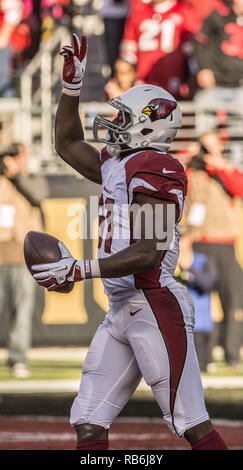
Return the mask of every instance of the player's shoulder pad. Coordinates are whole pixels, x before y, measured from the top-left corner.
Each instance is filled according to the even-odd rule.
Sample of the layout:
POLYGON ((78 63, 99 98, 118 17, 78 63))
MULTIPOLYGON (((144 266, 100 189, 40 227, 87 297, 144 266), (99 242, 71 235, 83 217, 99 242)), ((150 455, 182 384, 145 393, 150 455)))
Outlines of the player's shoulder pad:
POLYGON ((125 163, 126 178, 127 186, 128 186, 132 178, 139 175, 141 176, 144 173, 157 175, 165 178, 171 180, 175 180, 181 183, 186 193, 187 187, 187 177, 183 165, 172 155, 168 153, 165 153, 151 149, 136 153, 125 163))

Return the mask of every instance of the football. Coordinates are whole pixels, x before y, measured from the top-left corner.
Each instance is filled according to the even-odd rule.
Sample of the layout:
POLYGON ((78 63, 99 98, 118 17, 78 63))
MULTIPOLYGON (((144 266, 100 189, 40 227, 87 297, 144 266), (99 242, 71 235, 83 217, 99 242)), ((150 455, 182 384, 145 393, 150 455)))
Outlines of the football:
MULTIPOLYGON (((45 263, 51 263, 59 261, 61 257, 61 254, 58 245, 59 240, 56 238, 48 234, 36 231, 31 231, 26 234, 24 242, 24 256, 26 264, 31 274, 35 272, 31 270, 31 266, 33 265, 45 263)), ((69 283, 69 285, 58 288, 56 292, 61 293, 67 293, 71 292, 74 286, 74 283, 69 283)))

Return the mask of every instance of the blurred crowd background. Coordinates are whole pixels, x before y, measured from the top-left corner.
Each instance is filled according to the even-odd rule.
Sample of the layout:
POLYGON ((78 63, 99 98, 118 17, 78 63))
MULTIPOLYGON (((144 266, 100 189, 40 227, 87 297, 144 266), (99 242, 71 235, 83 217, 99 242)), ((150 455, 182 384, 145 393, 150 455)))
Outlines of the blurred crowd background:
MULTIPOLYGON (((180 103, 183 115, 183 125, 170 149, 186 168, 189 182, 188 196, 181 226, 181 253, 175 277, 189 288, 194 301, 196 314, 195 339, 201 370, 213 370, 215 363, 213 352, 217 346, 221 346, 221 358, 231 367, 242 366, 241 350, 243 343, 243 247, 242 216, 243 180, 243 0, 90 0, 0 0, 0 314, 0 346, 8 348, 9 354, 8 364, 17 376, 28 375, 26 354, 31 345, 88 345, 96 326, 104 316, 106 305, 100 284, 88 283, 71 294, 68 300, 57 300, 54 293, 51 302, 33 283, 25 268, 22 249, 24 236, 28 230, 45 230, 60 238, 65 238, 69 219, 64 217, 70 207, 81 202, 88 207, 90 196, 100 193, 99 188, 74 174, 55 154, 53 143, 53 124, 61 87, 62 60, 59 55, 61 46, 70 43, 71 32, 88 36, 88 64, 80 101, 80 113, 85 127, 87 140, 92 141, 92 122, 97 113, 109 116, 111 112, 107 100, 140 83, 151 83, 167 89, 180 103), (72 302, 73 310, 71 317, 66 314, 72 302)), ((68 246, 81 257, 84 249, 86 257, 94 255, 92 242, 67 239, 68 246)))

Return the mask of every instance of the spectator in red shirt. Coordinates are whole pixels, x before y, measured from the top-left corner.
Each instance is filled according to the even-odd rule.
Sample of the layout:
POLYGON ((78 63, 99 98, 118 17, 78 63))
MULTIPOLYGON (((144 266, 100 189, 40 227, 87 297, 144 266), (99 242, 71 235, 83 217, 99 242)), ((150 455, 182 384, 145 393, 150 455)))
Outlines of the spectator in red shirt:
POLYGON ((22 16, 22 0, 0 0, 0 67, 0 97, 10 97, 14 95, 14 92, 12 87, 10 67, 11 67, 11 51, 9 43, 16 27, 20 23, 22 16))
POLYGON ((192 45, 191 41, 193 33, 197 32, 200 27, 200 21, 192 8, 177 0, 153 0, 145 4, 143 0, 138 0, 131 2, 131 12, 126 22, 124 34, 120 50, 120 55, 123 59, 137 65, 137 79, 143 82, 152 84, 163 87, 167 90, 176 98, 188 97, 189 93, 189 87, 187 81, 190 75, 189 70, 189 62, 192 52, 192 45))
POLYGON ((13 68, 16 72, 16 74, 20 75, 23 69, 29 61, 35 54, 38 50, 39 46, 40 28, 40 21, 36 13, 36 9, 34 6, 33 0, 22 0, 23 9, 21 22, 16 27, 12 35, 11 40, 12 60, 13 68))

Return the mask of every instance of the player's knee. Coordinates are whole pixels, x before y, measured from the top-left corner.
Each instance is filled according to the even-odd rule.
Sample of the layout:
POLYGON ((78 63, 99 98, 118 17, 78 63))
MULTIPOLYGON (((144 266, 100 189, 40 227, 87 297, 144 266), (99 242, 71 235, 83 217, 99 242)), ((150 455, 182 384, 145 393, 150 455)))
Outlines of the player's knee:
POLYGON ((211 432, 214 428, 214 427, 210 420, 207 420, 187 430, 184 434, 184 436, 189 443, 192 444, 203 438, 203 437, 211 432))
POLYGON ((100 440, 104 440, 108 439, 108 430, 107 430, 103 427, 99 425, 98 425, 86 423, 82 424, 76 425, 74 427, 76 431, 77 435, 77 442, 83 442, 100 440))

